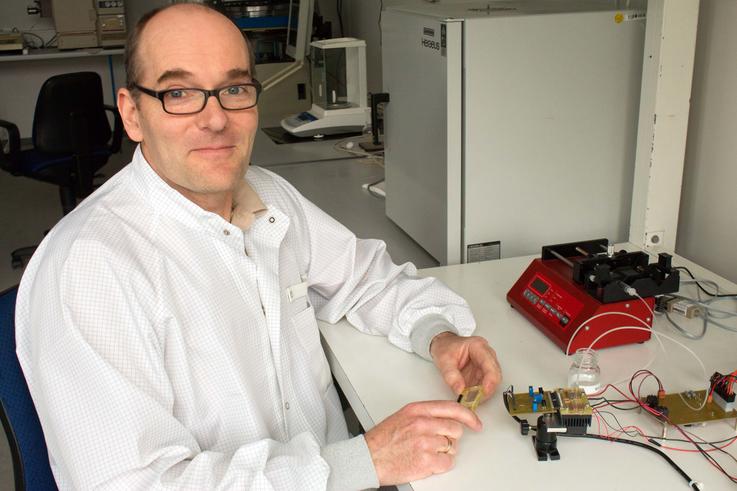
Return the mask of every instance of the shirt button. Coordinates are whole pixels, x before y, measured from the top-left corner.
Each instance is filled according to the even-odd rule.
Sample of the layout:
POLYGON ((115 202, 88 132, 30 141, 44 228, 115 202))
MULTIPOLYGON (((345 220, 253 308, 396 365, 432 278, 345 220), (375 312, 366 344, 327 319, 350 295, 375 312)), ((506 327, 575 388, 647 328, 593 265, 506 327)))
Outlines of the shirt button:
POLYGON ((285 402, 285 409, 288 410, 290 409, 290 406, 288 402, 285 402))
POLYGON ((275 221, 275 219, 273 216, 269 218, 269 222, 272 223, 276 222, 275 221))
POLYGON ((230 231, 226 229, 224 229, 223 232, 225 236, 229 236, 230 235, 230 231))

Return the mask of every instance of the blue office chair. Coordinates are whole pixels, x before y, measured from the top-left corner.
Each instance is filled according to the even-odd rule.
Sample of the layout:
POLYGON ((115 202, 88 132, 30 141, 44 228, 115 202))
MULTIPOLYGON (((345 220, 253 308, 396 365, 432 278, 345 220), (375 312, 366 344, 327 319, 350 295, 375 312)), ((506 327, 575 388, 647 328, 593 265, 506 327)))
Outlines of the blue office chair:
MULTIPOLYGON (((101 78, 96 72, 79 72, 54 76, 45 81, 39 93, 34 114, 32 140, 33 148, 21 150, 20 134, 16 125, 0 119, 0 128, 7 130, 9 147, 7 152, 0 146, 0 168, 17 176, 23 176, 57 185, 59 189, 63 212, 66 216, 76 205, 78 199, 86 197, 93 191, 93 176, 108 160, 112 154, 119 152, 121 145, 123 125, 117 109, 104 104, 101 78), (112 112, 115 124, 111 130, 105 111, 112 112)), ((12 263, 14 268, 22 267, 24 258, 30 257, 36 247, 26 247, 13 252, 12 263)))
POLYGON ((15 352, 15 304, 18 287, 17 286, 0 293, 0 420, 7 436, 12 458, 16 491, 29 490, 35 491, 58 490, 50 468, 47 449, 42 429, 15 352))

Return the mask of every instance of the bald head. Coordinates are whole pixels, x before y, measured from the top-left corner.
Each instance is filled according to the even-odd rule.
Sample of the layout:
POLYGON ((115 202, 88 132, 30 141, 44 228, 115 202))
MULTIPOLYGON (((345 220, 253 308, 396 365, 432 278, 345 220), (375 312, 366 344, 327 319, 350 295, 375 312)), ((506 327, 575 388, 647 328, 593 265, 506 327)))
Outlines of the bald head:
POLYGON ((178 42, 187 43, 208 43, 208 36, 202 30, 203 26, 218 29, 225 29, 238 34, 235 46, 218 46, 219 49, 244 49, 248 59, 247 64, 250 75, 255 77, 255 63, 248 39, 231 20, 218 11, 206 5, 198 3, 176 3, 161 8, 155 9, 143 15, 129 34, 125 49, 126 88, 133 91, 136 84, 140 84, 143 74, 146 69, 146 59, 151 50, 156 48, 156 40, 151 37, 159 38, 175 36, 178 42), (163 29, 165 36, 160 36, 163 29))

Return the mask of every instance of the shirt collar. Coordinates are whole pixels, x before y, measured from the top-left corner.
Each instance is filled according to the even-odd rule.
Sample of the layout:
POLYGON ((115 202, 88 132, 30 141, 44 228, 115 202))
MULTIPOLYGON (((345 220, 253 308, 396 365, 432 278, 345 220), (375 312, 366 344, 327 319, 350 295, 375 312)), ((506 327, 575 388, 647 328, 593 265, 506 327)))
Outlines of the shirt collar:
POLYGON ((236 226, 244 230, 249 228, 258 214, 268 210, 259 196, 244 178, 235 189, 233 197, 233 209, 231 217, 231 223, 236 226))
MULTIPOLYGON (((188 199, 165 182, 153 169, 144 157, 139 144, 134 153, 132 161, 134 174, 136 174, 140 184, 149 189, 156 190, 174 202, 175 206, 167 210, 168 214, 176 215, 188 222, 193 219, 199 222, 208 224, 220 231, 224 220, 219 215, 205 210, 188 199)), ((258 214, 267 210, 267 207, 245 178, 236 187, 233 198, 233 210, 231 218, 231 224, 243 230, 248 229, 258 214)))

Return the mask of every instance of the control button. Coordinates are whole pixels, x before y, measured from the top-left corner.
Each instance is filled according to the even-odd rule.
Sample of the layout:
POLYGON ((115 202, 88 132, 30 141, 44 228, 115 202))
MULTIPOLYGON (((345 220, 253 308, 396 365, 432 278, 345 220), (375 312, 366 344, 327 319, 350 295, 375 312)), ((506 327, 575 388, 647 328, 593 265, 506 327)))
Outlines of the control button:
POLYGON ((523 296, 529 300, 533 305, 537 304, 539 297, 531 292, 530 290, 526 290, 524 291, 523 292, 523 296))
POLYGON ((563 316, 560 320, 561 325, 565 326, 566 325, 569 323, 569 318, 565 316, 563 316))

